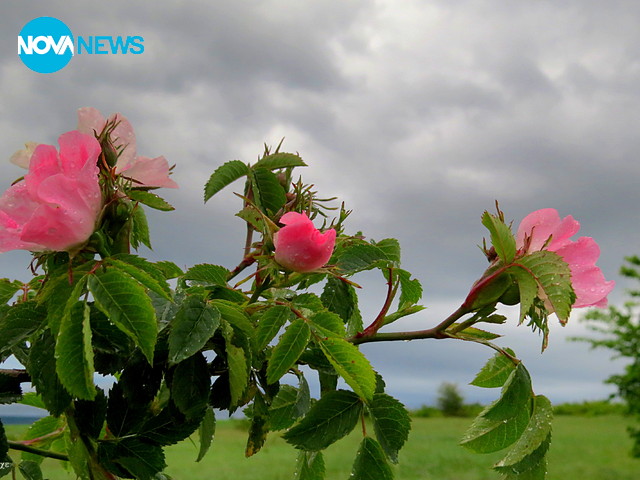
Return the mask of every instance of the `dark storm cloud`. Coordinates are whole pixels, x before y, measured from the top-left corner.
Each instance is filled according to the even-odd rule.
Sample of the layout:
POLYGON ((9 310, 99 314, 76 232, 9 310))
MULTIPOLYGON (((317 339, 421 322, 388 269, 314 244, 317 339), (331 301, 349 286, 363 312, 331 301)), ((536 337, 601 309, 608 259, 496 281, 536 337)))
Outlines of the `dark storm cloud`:
MULTIPOLYGON (((240 207, 230 188, 204 206, 201 188, 212 171, 225 160, 254 161, 266 142, 274 145, 284 136, 286 150, 299 151, 309 164, 304 177, 328 196, 337 195, 354 209, 349 229, 362 230, 371 238, 398 237, 403 245, 404 266, 424 282, 426 310, 407 326, 432 325, 454 310, 487 264, 477 246, 485 235, 479 216, 498 199, 508 218, 516 221, 537 208, 552 207, 581 221, 583 234, 594 237, 602 247, 601 265, 607 278, 614 278, 623 256, 640 251, 639 175, 640 31, 637 27, 640 4, 633 1, 549 1, 500 3, 491 1, 377 2, 354 1, 184 2, 73 2, 24 2, 2 7, 0 18, 0 149, 7 158, 27 140, 55 143, 58 134, 76 127, 75 109, 91 104, 105 113, 122 111, 135 126, 141 154, 164 155, 176 166, 175 178, 182 188, 161 193, 178 208, 175 213, 149 213, 155 251, 142 253, 153 259, 171 259, 184 268, 203 261, 231 267, 238 261, 243 234, 241 221, 231 216, 240 207), (30 18, 52 15, 64 20, 76 35, 143 35, 146 49, 143 55, 77 55, 65 69, 54 75, 38 75, 26 69, 16 56, 16 33, 30 18), (189 232, 177 246, 174 232, 189 232)), ((469 353, 469 345, 419 343, 364 347, 398 396, 414 403, 444 379, 469 382, 468 357, 480 363, 490 352, 469 353)), ((573 321, 538 361, 538 339, 519 328, 511 344, 562 399, 571 399, 570 388, 560 392, 561 378, 573 378, 577 400, 590 388, 599 393, 608 354, 588 351, 584 345, 565 346, 563 338, 582 329, 573 321)), ((29 256, 24 251, 0 255, 0 276, 25 278, 29 256)), ((377 277, 366 280, 374 288, 360 301, 366 319, 376 316, 383 281, 377 277)), ((23 172, 0 161, 2 189, 23 172)), ((611 298, 621 300, 621 289, 611 298)))

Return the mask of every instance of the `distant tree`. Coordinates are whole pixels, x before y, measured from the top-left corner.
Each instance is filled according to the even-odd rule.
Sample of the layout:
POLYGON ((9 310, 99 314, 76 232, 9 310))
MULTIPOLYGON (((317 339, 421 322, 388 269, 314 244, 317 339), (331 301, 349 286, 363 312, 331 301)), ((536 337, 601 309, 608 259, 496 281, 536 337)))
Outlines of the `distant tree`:
POLYGON ((465 416, 466 412, 465 411, 464 399, 457 385, 453 383, 445 382, 440 385, 438 390, 437 405, 442 412, 444 416, 465 416))
MULTIPOLYGON (((605 382, 616 386, 618 396, 626 403, 628 413, 640 421, 640 294, 640 289, 631 289, 626 292, 630 298, 621 308, 611 306, 606 310, 593 310, 584 317, 584 321, 588 323, 588 329, 599 334, 596 338, 577 337, 572 340, 584 341, 591 344, 592 348, 606 348, 615 352, 614 358, 626 358, 631 360, 622 373, 610 376, 605 382)), ((621 274, 626 277, 640 281, 640 256, 625 257, 626 264, 621 267, 621 274)), ((632 451, 632 456, 640 458, 640 428, 636 426, 631 426, 628 432, 635 442, 632 451)))

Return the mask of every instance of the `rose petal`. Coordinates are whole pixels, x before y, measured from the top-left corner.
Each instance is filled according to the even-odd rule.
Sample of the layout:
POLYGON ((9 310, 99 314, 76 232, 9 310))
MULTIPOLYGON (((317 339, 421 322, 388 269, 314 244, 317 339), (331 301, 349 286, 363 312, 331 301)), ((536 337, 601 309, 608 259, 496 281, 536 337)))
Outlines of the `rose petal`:
POLYGON ((30 160, 36 147, 39 145, 35 142, 25 142, 25 148, 17 151, 10 157, 10 162, 22 168, 27 169, 29 168, 30 160))
POLYGON ((126 177, 143 186, 152 187, 178 188, 178 184, 169 177, 170 169, 168 162, 163 156, 153 158, 138 156, 134 164, 128 168, 120 169, 120 163, 119 161, 116 171, 126 177))
POLYGON ((286 225, 274 235, 275 259, 279 264, 296 272, 309 272, 317 269, 326 264, 331 256, 335 245, 336 231, 331 229, 323 233, 316 229, 305 213, 289 212, 282 216, 280 222, 286 225))
POLYGON ((529 251, 539 251, 551 236, 552 240, 549 245, 550 250, 563 246, 566 242, 568 238, 578 232, 580 225, 570 216, 566 217, 561 221, 557 210, 551 208, 546 208, 535 211, 526 216, 522 221, 519 226, 516 237, 517 246, 522 247, 524 243, 525 236, 531 237, 531 239, 529 251))
POLYGON ((612 291, 615 285, 615 281, 606 281, 600 268, 593 266, 587 267, 581 266, 577 266, 572 269, 572 285, 576 294, 576 300, 573 307, 578 308, 592 306, 606 306, 607 295, 612 291))
POLYGON ((575 242, 571 242, 560 248, 554 251, 560 255, 567 264, 572 265, 595 265, 600 255, 600 249, 596 242, 591 237, 581 237, 575 242))

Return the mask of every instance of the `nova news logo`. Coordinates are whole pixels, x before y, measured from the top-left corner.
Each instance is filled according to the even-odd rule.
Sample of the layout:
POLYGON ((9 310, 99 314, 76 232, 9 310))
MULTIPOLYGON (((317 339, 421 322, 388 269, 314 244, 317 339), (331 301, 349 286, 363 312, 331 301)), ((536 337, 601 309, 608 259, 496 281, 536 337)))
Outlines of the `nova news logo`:
POLYGON ((75 54, 140 54, 144 52, 144 38, 140 36, 79 36, 75 38, 65 23, 53 17, 40 17, 32 20, 23 27, 18 36, 18 54, 23 63, 32 70, 39 73, 51 73, 59 71, 66 66, 75 54))

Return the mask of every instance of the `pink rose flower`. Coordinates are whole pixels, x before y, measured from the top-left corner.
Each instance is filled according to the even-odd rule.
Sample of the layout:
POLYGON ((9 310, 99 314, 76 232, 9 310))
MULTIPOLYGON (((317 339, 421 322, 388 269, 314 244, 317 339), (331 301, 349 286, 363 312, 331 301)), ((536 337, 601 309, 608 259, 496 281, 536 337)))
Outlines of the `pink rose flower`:
POLYGON ((577 308, 590 306, 605 307, 607 303, 607 296, 615 286, 615 281, 606 281, 602 272, 595 264, 600 254, 600 249, 596 242, 590 237, 580 237, 577 241, 573 241, 569 238, 578 232, 580 224, 569 215, 561 220, 557 211, 551 208, 547 208, 532 212, 523 219, 519 226, 516 237, 517 248, 524 248, 528 243, 528 252, 544 249, 555 252, 560 255, 570 268, 572 285, 576 295, 576 300, 573 306, 577 308))
POLYGON ((336 232, 333 228, 323 233, 316 229, 305 213, 288 212, 280 218, 280 223, 285 225, 274 235, 275 253, 275 259, 280 265, 297 272, 309 272, 317 269, 325 265, 331 257, 335 244, 336 232))
POLYGON ((94 136, 85 135, 77 131, 72 131, 59 136, 60 153, 54 146, 41 144, 35 148, 29 162, 29 171, 22 180, 10 187, 0 198, 0 252, 21 249, 37 252, 44 251, 69 251, 87 241, 93 232, 102 207, 102 197, 99 182, 97 161, 102 149, 94 136))
POLYGON ((114 145, 121 153, 116 164, 116 173, 132 180, 134 185, 155 188, 161 187, 170 188, 178 188, 177 183, 170 178, 170 168, 166 159, 162 156, 151 158, 137 155, 136 148, 136 140, 133 128, 128 120, 120 114, 112 114, 107 120, 97 109, 90 107, 86 107, 78 109, 78 131, 91 135, 102 132, 107 122, 116 120, 118 124, 109 135, 114 145))

